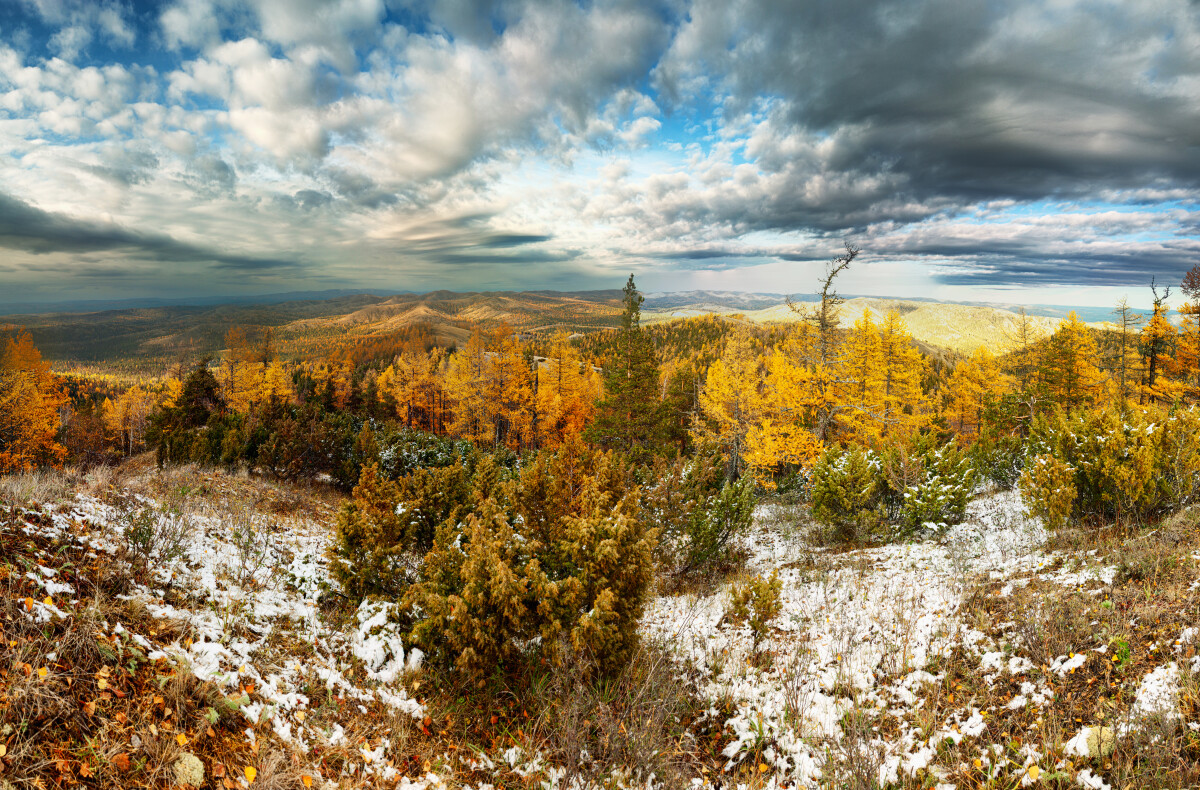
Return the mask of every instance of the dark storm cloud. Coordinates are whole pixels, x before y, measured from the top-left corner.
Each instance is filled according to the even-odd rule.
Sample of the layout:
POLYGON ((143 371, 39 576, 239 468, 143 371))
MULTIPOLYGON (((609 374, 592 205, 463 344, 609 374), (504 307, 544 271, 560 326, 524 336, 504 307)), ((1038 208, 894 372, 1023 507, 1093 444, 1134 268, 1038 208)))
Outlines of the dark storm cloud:
POLYGON ((0 192, 0 247, 39 254, 60 252, 78 254, 116 252, 138 260, 173 262, 194 262, 209 263, 220 268, 248 271, 292 267, 293 263, 285 260, 219 253, 160 234, 135 231, 115 225, 79 220, 60 214, 45 211, 0 192))
POLYGON ((194 186, 201 192, 212 193, 231 193, 235 188, 237 180, 236 170, 218 155, 205 155, 194 158, 189 166, 189 172, 192 177, 194 186))
POLYGON ((777 97, 747 142, 746 152, 762 172, 756 203, 710 197, 699 207, 738 227, 830 231, 891 219, 905 222, 993 199, 1089 198, 1104 190, 1194 188, 1200 184, 1200 104, 1192 86, 1200 73, 1199 5, 1181 1, 1116 4, 1016 2, 1000 3, 970 0, 845 0, 834 2, 759 0, 731 4, 718 0, 700 0, 655 74, 663 94, 686 102, 698 79, 729 96, 727 118, 760 108, 765 97, 777 97))
POLYGON ((293 198, 297 206, 304 210, 313 210, 323 208, 329 205, 333 202, 333 197, 326 192, 306 189, 298 191, 294 194, 293 198))
POLYGON ((359 207, 369 209, 376 209, 396 204, 399 199, 395 192, 382 188, 372 179, 363 173, 335 167, 329 167, 322 172, 342 198, 359 207))
POLYGON ((104 164, 88 166, 84 169, 121 186, 129 186, 150 182, 159 166, 159 158, 152 153, 144 150, 125 150, 118 148, 112 148, 104 156, 104 164))

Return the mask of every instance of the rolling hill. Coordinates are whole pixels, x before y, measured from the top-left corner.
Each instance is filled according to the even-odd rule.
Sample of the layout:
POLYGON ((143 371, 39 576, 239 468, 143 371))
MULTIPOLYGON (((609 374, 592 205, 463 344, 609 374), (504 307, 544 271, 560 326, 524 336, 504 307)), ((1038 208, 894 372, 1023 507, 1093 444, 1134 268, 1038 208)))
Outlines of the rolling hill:
MULTIPOLYGON (((579 334, 616 326, 620 316, 620 290, 579 292, 435 292, 424 294, 339 294, 330 298, 247 304, 161 306, 80 312, 32 313, 0 317, 0 331, 25 326, 42 352, 60 370, 83 366, 96 366, 115 371, 156 374, 177 363, 220 352, 227 329, 237 324, 254 330, 273 329, 277 348, 285 358, 319 356, 338 343, 367 339, 383 339, 418 325, 426 327, 439 345, 454 346, 465 340, 474 324, 493 326, 504 323, 524 333, 545 333, 560 329, 579 334)), ((1013 345, 1020 316, 1013 310, 996 306, 858 297, 847 300, 841 311, 841 324, 849 327, 869 308, 877 317, 893 309, 900 311, 915 339, 925 344, 968 354, 982 345, 999 354, 1013 345)), ((738 314, 758 324, 800 320, 781 294, 692 291, 648 295, 643 310, 644 322, 652 323, 705 314, 738 314)), ((1030 310, 1029 323, 1035 338, 1050 334, 1058 322, 1059 307, 1030 310)))

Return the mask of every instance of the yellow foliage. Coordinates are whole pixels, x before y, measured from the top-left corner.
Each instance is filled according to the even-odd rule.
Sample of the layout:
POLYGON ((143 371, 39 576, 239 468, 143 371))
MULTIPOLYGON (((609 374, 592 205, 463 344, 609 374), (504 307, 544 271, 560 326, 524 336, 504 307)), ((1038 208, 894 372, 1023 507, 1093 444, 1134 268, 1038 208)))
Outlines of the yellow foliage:
POLYGON ((1022 494, 1031 514, 1041 518, 1047 528, 1053 531, 1065 527, 1072 514, 1077 496, 1073 469, 1063 461, 1051 455, 1038 455, 1029 462, 1021 475, 1020 486, 1022 494))

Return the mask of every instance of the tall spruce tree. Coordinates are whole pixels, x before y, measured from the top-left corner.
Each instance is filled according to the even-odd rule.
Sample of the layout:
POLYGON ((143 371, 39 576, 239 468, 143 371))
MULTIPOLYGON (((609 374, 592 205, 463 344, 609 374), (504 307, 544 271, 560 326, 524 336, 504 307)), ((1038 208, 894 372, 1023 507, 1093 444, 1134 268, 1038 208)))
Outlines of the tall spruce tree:
POLYGON ((598 405, 594 420, 584 434, 584 439, 609 449, 616 449, 630 454, 635 460, 644 461, 654 454, 667 451, 665 410, 659 391, 660 378, 658 361, 652 338, 640 326, 640 308, 645 298, 637 291, 632 273, 624 289, 622 323, 614 350, 604 362, 604 397, 598 405))

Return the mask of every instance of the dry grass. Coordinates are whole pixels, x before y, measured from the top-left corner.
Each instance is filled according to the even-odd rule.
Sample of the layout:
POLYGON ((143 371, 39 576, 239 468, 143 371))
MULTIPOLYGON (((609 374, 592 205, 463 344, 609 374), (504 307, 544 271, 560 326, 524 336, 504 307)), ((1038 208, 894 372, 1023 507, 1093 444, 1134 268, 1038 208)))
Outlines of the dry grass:
MULTIPOLYGON (((247 765, 259 766, 256 787, 302 788, 296 763, 289 750, 268 735, 252 749, 244 736, 245 722, 235 716, 224 692, 166 659, 150 659, 148 651, 115 628, 119 622, 129 632, 145 634, 157 645, 188 638, 190 629, 181 623, 152 617, 139 601, 113 598, 110 591, 126 586, 117 561, 72 542, 56 542, 22 528, 28 523, 49 522, 43 515, 4 507, 0 509, 0 746, 0 781, 15 789, 75 786, 136 788, 174 785, 176 762, 185 751, 198 755, 210 780, 216 771, 232 775, 247 765), (46 595, 26 574, 39 575, 38 565, 55 570, 54 581, 73 585, 72 604, 46 595), (38 617, 46 598, 64 614, 38 617)), ((26 491, 55 490, 43 480, 23 482, 26 491)))

